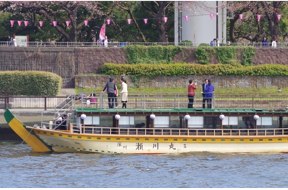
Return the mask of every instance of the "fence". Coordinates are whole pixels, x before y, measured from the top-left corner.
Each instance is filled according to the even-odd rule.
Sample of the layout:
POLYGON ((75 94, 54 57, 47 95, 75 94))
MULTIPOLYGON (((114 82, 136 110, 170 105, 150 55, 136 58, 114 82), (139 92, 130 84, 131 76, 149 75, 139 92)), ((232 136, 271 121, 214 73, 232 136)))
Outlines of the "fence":
MULTIPOLYGON (((103 47, 103 43, 101 42, 47 42, 29 41, 27 45, 29 47, 103 47)), ((143 45, 147 46, 160 45, 166 46, 170 45, 174 45, 186 47, 198 47, 199 45, 204 46, 210 46, 210 44, 201 42, 202 43, 177 42, 179 43, 171 42, 111 42, 107 45, 110 47, 123 47, 129 45, 143 45)), ((268 42, 267 45, 264 45, 260 42, 236 42, 234 43, 220 43, 216 45, 219 46, 236 46, 245 47, 247 46, 263 48, 267 48, 271 47, 272 42, 268 42)), ((277 42, 277 47, 286 47, 288 46, 288 42, 277 42)), ((0 41, 0 46, 11 46, 9 42, 10 41, 0 41)))
MULTIPOLYGON (((215 95, 212 99, 212 108, 256 108, 279 109, 285 109, 288 104, 288 97, 284 95, 236 95, 232 96, 228 95, 215 95)), ((128 97, 127 108, 138 108, 142 109, 149 108, 188 108, 188 100, 187 93, 142 93, 138 92, 136 93, 128 93, 128 97)), ((22 108, 29 109, 36 108, 45 110, 48 108, 56 108, 55 106, 66 100, 67 96, 56 96, 52 97, 44 96, 22 96, 4 95, 0 95, 0 108, 15 108, 17 109, 22 108)), ((85 93, 81 93, 83 97, 81 95, 70 97, 74 99, 73 107, 82 108, 102 108, 104 109, 109 108, 108 94, 97 92, 95 96, 88 96, 92 93, 85 93)), ((202 108, 203 104, 203 98, 201 93, 196 93, 193 105, 194 108, 202 108)), ((121 96, 114 98, 118 104, 118 108, 122 108, 121 96)), ((117 107, 114 103, 113 108, 117 107)), ((207 101, 206 104, 207 109, 207 101)))
MULTIPOLYGON (((212 99, 212 108, 257 108, 280 109, 285 109, 288 104, 288 97, 284 95, 280 96, 281 95, 236 95, 232 96, 228 95, 215 95, 212 99)), ((188 100, 187 93, 129 93, 128 97, 127 108, 188 108, 188 100)), ((100 95, 93 97, 85 97, 77 102, 76 103, 76 107, 80 107, 101 108, 109 108, 109 102, 107 94, 97 93, 100 95), (90 100, 91 98, 96 99, 96 102, 92 104, 90 100)), ((203 97, 201 93, 196 93, 194 99, 193 108, 203 108, 203 97)), ((118 108, 122 106, 121 96, 111 99, 117 100, 118 108)), ((114 100, 114 104, 113 108, 117 106, 114 100)), ((205 106, 207 109, 207 101, 205 106)))

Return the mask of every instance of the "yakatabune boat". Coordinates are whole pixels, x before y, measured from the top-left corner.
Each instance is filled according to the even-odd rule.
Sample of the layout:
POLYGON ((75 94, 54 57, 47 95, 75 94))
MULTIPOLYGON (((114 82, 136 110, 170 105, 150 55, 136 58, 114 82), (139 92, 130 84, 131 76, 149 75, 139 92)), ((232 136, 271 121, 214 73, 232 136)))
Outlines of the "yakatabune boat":
MULTIPOLYGON (((113 154, 118 153, 149 154, 183 153, 188 152, 201 152, 205 151, 209 152, 234 153, 261 152, 288 152, 288 111, 285 109, 232 109, 218 108, 210 109, 194 108, 190 109, 184 108, 129 108, 125 109, 119 108, 113 109, 103 108, 103 104, 93 107, 87 103, 85 108, 82 101, 80 107, 76 108, 74 98, 70 96, 63 102, 66 105, 55 111, 68 114, 68 130, 55 130, 58 125, 51 121, 47 122, 43 121, 40 126, 35 125, 31 127, 22 124, 7 108, 4 114, 7 122, 12 129, 28 144, 37 152, 93 152, 113 154)), ((103 102, 103 97, 99 100, 103 102)))

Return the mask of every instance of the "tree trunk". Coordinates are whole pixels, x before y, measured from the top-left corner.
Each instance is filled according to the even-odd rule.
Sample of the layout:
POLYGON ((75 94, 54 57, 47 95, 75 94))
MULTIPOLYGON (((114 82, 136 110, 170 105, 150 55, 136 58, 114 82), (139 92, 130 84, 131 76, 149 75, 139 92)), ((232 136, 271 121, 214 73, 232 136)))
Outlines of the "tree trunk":
POLYGON ((234 31, 235 23, 238 19, 234 17, 235 18, 230 20, 229 33, 230 41, 232 42, 236 42, 235 35, 234 36, 234 31))
POLYGON ((279 29, 279 23, 276 13, 274 13, 271 20, 273 20, 273 24, 271 29, 270 27, 271 31, 271 36, 275 35, 278 41, 279 29))
POLYGON ((156 18, 156 25, 158 32, 158 42, 167 42, 165 26, 166 24, 163 20, 164 15, 165 17, 165 10, 166 2, 159 2, 159 7, 158 12, 156 18))

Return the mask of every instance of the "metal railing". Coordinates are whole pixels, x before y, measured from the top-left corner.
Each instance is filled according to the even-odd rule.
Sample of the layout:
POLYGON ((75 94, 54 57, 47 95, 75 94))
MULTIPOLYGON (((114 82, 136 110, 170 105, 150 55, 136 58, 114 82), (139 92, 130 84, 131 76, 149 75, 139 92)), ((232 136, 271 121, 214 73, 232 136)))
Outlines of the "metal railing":
MULTIPOLYGON (((108 46, 111 47, 123 47, 129 45, 143 45, 147 46, 160 45, 166 46, 170 45, 174 45, 187 47, 191 47, 206 46, 210 46, 210 41, 209 43, 205 42, 195 42, 191 43, 187 42, 177 42, 179 43, 171 42, 109 42, 108 46)), ((29 47, 103 47, 103 43, 101 42, 49 42, 33 41, 29 41, 27 45, 29 47)), ((228 43, 222 43, 216 44, 215 48, 216 47, 229 46, 239 46, 244 47, 249 46, 262 48, 267 48, 271 47, 271 42, 266 43, 264 44, 261 42, 236 42, 232 43, 226 42, 228 43)), ((0 41, 0 46, 9 46, 13 47, 9 41, 0 41)), ((277 47, 286 47, 288 46, 288 42, 277 42, 277 47)))
MULTIPOLYGON (((94 97, 87 97, 90 93, 85 92, 86 97, 84 97, 78 100, 70 99, 68 102, 67 96, 56 96, 52 97, 44 96, 22 96, 4 95, 0 95, 0 108, 21 109, 21 108, 30 109, 41 109, 45 110, 50 109, 66 109, 67 107, 71 107, 68 109, 81 108, 101 108, 105 109, 109 107, 108 97, 106 93, 96 92, 94 97), (62 105, 59 107, 55 106, 55 105, 62 105), (67 104, 70 100, 69 106, 67 104)), ((211 108, 256 108, 279 109, 285 109, 288 104, 288 97, 284 95, 234 95, 225 94, 221 95, 219 94, 214 96, 211 100, 212 104, 211 108)), ((128 92, 128 97, 127 108, 137 108, 141 109, 152 108, 188 108, 188 98, 187 93, 144 93, 138 92, 132 93, 128 92)), ((202 94, 197 92, 194 98, 193 108, 203 108, 203 99, 202 94)), ((118 108, 122 108, 121 96, 111 98, 118 101, 118 108)), ((205 108, 207 108, 207 103, 205 100, 205 108)), ((116 107, 115 103, 113 107, 114 108, 116 107)))
MULTIPOLYGON (((205 99, 211 99, 211 108, 256 108, 279 109, 285 109, 288 104, 288 97, 285 95, 252 95, 233 95, 233 96, 225 94, 226 95, 213 95, 213 98, 204 98, 205 99)), ((141 109, 150 108, 188 108, 188 98, 187 93, 139 93, 128 93, 128 97, 127 108, 143 108, 141 109)), ((104 109, 109 108, 109 102, 108 97, 106 93, 97 92, 95 97, 92 97, 97 100, 92 104, 90 100, 87 105, 87 100, 91 99, 91 97, 86 97, 82 99, 75 102, 75 107, 82 108, 102 108, 104 109)), ((203 97, 202 94, 197 92, 194 98, 193 108, 202 108, 203 106, 203 97)), ((113 108, 116 108, 115 102, 117 99, 117 108, 122 108, 121 96, 110 99, 114 99, 114 104, 113 108)), ((205 101, 205 108, 207 108, 207 101, 205 101)))
POLYGON ((85 126, 75 123, 71 123, 71 127, 70 131, 73 133, 88 134, 113 135, 143 135, 176 136, 284 136, 288 136, 288 128, 270 128, 260 129, 262 128, 256 129, 203 129, 181 128, 131 128, 101 127, 85 126))

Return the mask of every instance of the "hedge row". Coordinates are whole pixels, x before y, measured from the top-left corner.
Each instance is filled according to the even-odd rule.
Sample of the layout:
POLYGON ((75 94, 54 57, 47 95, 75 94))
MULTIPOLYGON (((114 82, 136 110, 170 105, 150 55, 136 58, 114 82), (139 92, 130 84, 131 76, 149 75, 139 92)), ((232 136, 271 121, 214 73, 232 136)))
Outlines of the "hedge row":
POLYGON ((0 72, 0 91, 5 92, 10 92, 15 95, 27 95, 56 96, 59 92, 61 88, 62 84, 62 78, 56 74, 55 73, 38 71, 6 71, 4 72, 0 72))
POLYGON ((123 64, 105 63, 101 69, 103 74, 110 75, 123 75, 121 74, 140 76, 148 76, 152 77, 159 76, 176 76, 199 75, 207 75, 230 76, 244 76, 248 75, 261 76, 288 76, 288 66, 284 65, 276 64, 270 64, 255 66, 244 66, 238 65, 236 66, 224 64, 203 65, 199 64, 176 63, 172 64, 123 64))

